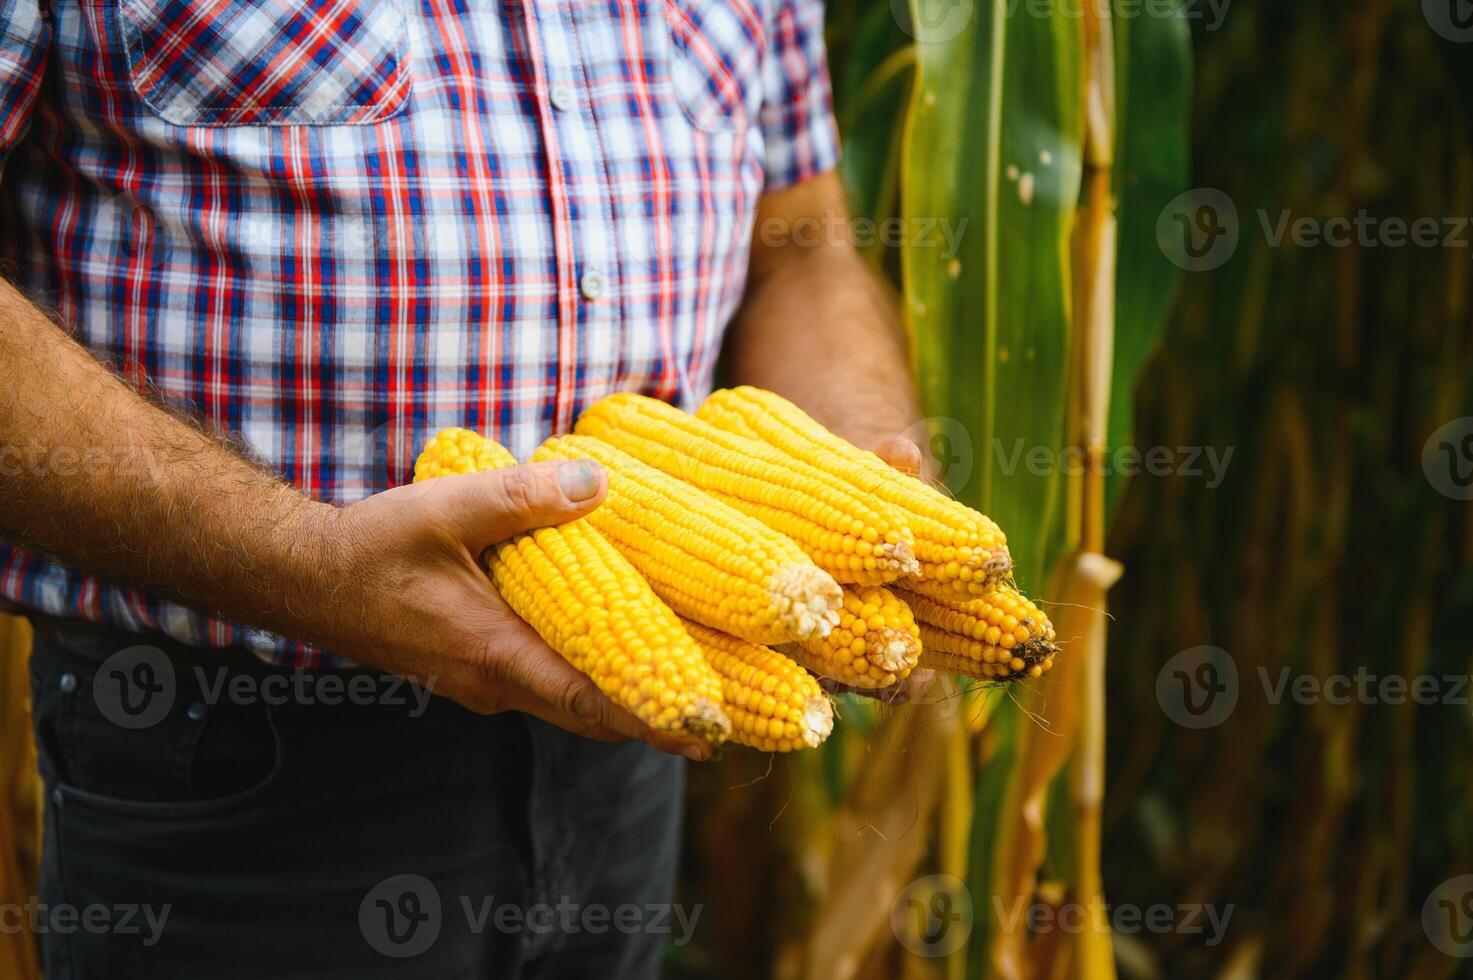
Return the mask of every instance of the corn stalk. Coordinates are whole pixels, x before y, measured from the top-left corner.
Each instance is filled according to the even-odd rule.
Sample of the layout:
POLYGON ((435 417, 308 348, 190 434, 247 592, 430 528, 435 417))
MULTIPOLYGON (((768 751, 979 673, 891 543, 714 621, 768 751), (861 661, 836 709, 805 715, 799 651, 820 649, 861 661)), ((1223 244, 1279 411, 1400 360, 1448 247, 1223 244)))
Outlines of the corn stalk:
MULTIPOLYGON (((1107 13, 1084 22, 1075 8, 1055 4, 1047 13, 1005 0, 950 4, 911 0, 909 21, 875 0, 829 0, 836 107, 845 135, 844 173, 856 215, 904 222, 906 245, 874 248, 871 258, 899 287, 944 477, 957 496, 989 512, 1008 530, 1021 586, 1048 600, 1061 636, 1074 640, 1044 685, 1020 687, 1018 699, 978 688, 955 698, 956 719, 936 705, 888 711, 841 701, 845 720, 818 755, 830 789, 826 804, 747 830, 783 855, 776 861, 742 859, 741 884, 723 879, 720 892, 754 897, 774 883, 748 880, 760 868, 803 868, 800 901, 784 905, 772 976, 934 979, 992 975, 1109 975, 1109 943, 1002 931, 999 914, 1015 899, 1033 902, 1040 872, 1071 901, 1101 892, 1098 869, 1105 591, 1119 570, 1103 557, 1106 443, 1129 438, 1130 393, 1166 310, 1173 281, 1154 242, 1154 214, 1182 187, 1186 38, 1175 21, 1113 31, 1107 13), (936 871, 965 879, 974 913, 969 944, 942 960, 907 953, 882 916, 907 882, 936 871), (1125 146, 1152 148, 1117 168, 1113 156, 1116 92, 1140 63, 1141 128, 1125 146), (1149 231, 1144 240, 1121 241, 1118 277, 1112 179, 1123 176, 1126 228, 1149 231), (1092 477, 1065 477, 1068 446, 1091 446, 1092 477), (896 803, 914 818, 903 844, 889 838, 896 803), (1113 329, 1116 277, 1122 286, 1123 330, 1113 329), (943 222, 961 233, 954 252, 938 229, 943 222), (1031 452, 1050 461, 1042 470, 1027 461, 1031 452), (891 752, 907 753, 905 765, 892 765, 891 752)), ((779 760, 763 789, 767 803, 731 803, 766 815, 809 793, 805 760, 779 760)), ((716 960, 754 962, 751 925, 730 928, 716 960)), ((736 901, 714 921, 746 923, 736 901)), ((728 826, 698 811, 692 823, 728 826)), ((728 836, 705 853, 731 853, 728 836)), ((759 970, 727 967, 732 976, 760 975, 759 970)), ((786 871, 775 889, 792 894, 786 871)))
POLYGON ((1075 234, 1075 285, 1079 323, 1075 355, 1077 387, 1071 416, 1076 444, 1083 446, 1085 463, 1078 503, 1079 550, 1071 573, 1095 586, 1077 655, 1083 663, 1078 691, 1080 724, 1072 765, 1070 792, 1075 828, 1073 895, 1088 911, 1085 928, 1078 934, 1077 975, 1086 980, 1114 980, 1115 973, 1100 873, 1101 809, 1104 791, 1104 744, 1106 629, 1105 593, 1120 576, 1120 567, 1104 558, 1106 459, 1115 331, 1116 236, 1115 201, 1112 184, 1116 127, 1112 24, 1109 8, 1086 3, 1084 16, 1086 69, 1085 112, 1086 125, 1083 208, 1075 234))

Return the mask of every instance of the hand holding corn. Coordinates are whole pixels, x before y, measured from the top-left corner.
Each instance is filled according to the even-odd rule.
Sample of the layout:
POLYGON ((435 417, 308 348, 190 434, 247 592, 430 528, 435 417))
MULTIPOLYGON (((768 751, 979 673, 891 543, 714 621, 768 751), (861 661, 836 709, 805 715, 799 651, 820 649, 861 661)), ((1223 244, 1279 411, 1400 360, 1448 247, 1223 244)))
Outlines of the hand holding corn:
MULTIPOLYGON (((730 731, 730 721, 722 709, 721 683, 679 621, 621 555, 581 515, 552 527, 542 527, 488 544, 486 563, 499 596, 575 669, 595 683, 605 696, 656 731, 721 742, 730 731)), ((415 466, 415 482, 499 471, 517 472, 516 460, 500 444, 463 429, 449 429, 438 434, 422 452, 415 466)), ((598 484, 604 483, 602 469, 587 459, 548 464, 554 473, 597 473, 598 484)))
POLYGON ((580 518, 603 501, 607 482, 597 465, 553 462, 459 476, 375 495, 341 510, 337 537, 344 543, 353 608, 344 610, 342 628, 331 639, 333 648, 362 654, 360 659, 391 672, 434 678, 433 689, 483 714, 515 709, 592 739, 612 741, 634 738, 699 760, 710 755, 709 741, 690 734, 660 731, 611 701, 588 676, 559 655, 507 603, 486 573, 480 557, 490 549, 537 534, 538 530, 580 518))
MULTIPOLYGON (((1052 626, 1041 610, 1013 587, 1006 538, 990 519, 833 435, 792 404, 767 391, 742 388, 715 392, 695 415, 631 392, 613 395, 588 407, 572 435, 550 438, 534 455, 535 466, 593 467, 608 486, 603 506, 570 509, 564 522, 489 542, 485 567, 501 598, 571 667, 654 732, 784 751, 818 745, 832 728, 832 714, 814 678, 864 692, 905 690, 907 678, 934 670, 1000 681, 1041 677, 1057 653, 1052 626)), ((415 482, 525 471, 501 445, 466 429, 447 429, 430 441, 416 464, 415 482)))

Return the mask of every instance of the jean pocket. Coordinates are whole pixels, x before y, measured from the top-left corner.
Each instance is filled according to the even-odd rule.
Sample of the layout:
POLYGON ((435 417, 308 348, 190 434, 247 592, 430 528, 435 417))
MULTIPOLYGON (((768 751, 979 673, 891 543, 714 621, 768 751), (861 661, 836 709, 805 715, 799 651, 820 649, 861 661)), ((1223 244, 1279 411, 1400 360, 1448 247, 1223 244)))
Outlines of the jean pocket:
POLYGON ((244 807, 275 785, 286 759, 286 741, 274 708, 264 703, 236 703, 218 699, 212 704, 186 673, 176 673, 163 651, 147 646, 131 647, 104 661, 70 651, 45 636, 38 636, 32 659, 33 713, 43 772, 57 797, 84 807, 143 817, 204 816, 244 807), (146 711, 128 716, 123 705, 139 702, 137 683, 140 663, 155 668, 149 675, 160 690, 146 711), (134 650, 143 653, 135 662, 125 662, 134 650))
POLYGON ((407 101, 411 77, 405 21, 394 0, 117 0, 119 22, 132 86, 145 106, 168 123, 195 126, 359 125, 380 122, 402 110, 407 101))
POLYGON ((183 775, 169 774, 154 785, 190 787, 188 794, 148 792, 143 784, 118 785, 116 779, 105 786, 56 779, 52 787, 54 799, 69 810, 79 807, 110 816, 160 822, 224 818, 249 809, 269 794, 278 783, 286 762, 286 745, 277 716, 269 711, 266 716, 270 744, 262 747, 270 754, 264 769, 253 767, 249 776, 220 795, 194 796, 191 791, 199 776, 192 751, 183 763, 183 775))
POLYGON ((702 131, 744 129, 760 109, 762 94, 762 64, 766 41, 766 29, 760 9, 750 0, 653 0, 661 5, 672 41, 671 83, 677 100, 691 124, 702 131))

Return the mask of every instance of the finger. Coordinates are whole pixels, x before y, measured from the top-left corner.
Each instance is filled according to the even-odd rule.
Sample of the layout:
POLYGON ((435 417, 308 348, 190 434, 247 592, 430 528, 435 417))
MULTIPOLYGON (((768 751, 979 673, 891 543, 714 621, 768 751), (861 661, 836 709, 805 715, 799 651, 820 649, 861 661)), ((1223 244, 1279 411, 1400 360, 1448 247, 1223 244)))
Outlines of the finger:
POLYGON ((896 688, 900 688, 892 699, 890 703, 904 703, 914 701, 921 703, 927 703, 926 698, 927 694, 938 679, 938 675, 930 669, 916 668, 896 688))
POLYGON ((443 484, 441 506, 445 507, 451 528, 474 554, 527 530, 567 523, 590 512, 600 504, 607 490, 607 477, 601 466, 593 460, 553 461, 521 465, 504 469, 444 478, 426 485, 443 484))
POLYGON ((541 651, 526 651, 523 656, 510 656, 502 673, 508 689, 504 702, 507 707, 523 711, 578 734, 607 741, 634 739, 646 742, 658 749, 699 761, 709 758, 713 747, 703 740, 656 732, 633 715, 612 702, 593 681, 543 644, 541 651))
POLYGON ((920 699, 936 679, 936 673, 928 669, 915 669, 904 679, 884 688, 862 688, 844 684, 828 678, 818 677, 820 688, 832 695, 845 694, 858 694, 886 704, 902 704, 915 699, 920 699))
POLYGON ((892 692, 898 685, 894 684, 886 688, 868 688, 849 685, 827 677, 820 676, 816 678, 822 690, 831 695, 855 694, 879 700, 885 700, 887 693, 892 692))
POLYGON ((922 463, 922 453, 917 444, 904 436, 893 436, 880 444, 875 451, 889 465, 910 475, 917 476, 921 473, 922 463))

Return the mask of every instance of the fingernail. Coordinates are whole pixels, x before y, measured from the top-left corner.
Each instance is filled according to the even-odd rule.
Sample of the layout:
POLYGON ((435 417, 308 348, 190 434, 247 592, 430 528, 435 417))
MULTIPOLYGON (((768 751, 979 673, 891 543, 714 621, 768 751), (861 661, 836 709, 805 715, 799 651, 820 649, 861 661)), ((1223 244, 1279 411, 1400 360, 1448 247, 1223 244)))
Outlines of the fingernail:
POLYGON ((688 746, 681 750, 681 754, 693 761, 698 762, 704 762, 708 756, 708 752, 705 748, 697 746, 688 746))
POLYGON ((591 460, 577 460, 562 463, 559 467, 557 476, 561 489, 569 500, 579 502, 589 499, 598 492, 600 481, 600 469, 597 463, 591 460))

